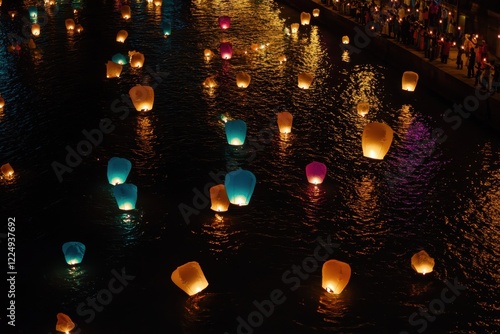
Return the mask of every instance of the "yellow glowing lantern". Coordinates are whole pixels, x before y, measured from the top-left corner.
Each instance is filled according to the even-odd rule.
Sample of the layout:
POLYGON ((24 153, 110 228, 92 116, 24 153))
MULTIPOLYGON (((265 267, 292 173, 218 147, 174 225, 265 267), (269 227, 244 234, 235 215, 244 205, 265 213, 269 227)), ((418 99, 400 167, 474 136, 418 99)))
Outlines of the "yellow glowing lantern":
POLYGON ((120 75, 122 71, 123 66, 120 64, 118 64, 110 60, 106 63, 106 77, 109 78, 115 78, 120 77, 120 75))
POLYGON ((421 250, 421 251, 413 255, 411 259, 411 266, 417 273, 425 275, 427 273, 433 272, 433 268, 435 264, 435 262, 433 258, 431 258, 427 252, 423 250, 421 250))
POLYGON ((301 24, 304 25, 309 25, 310 23, 311 15, 310 13, 302 12, 300 15, 301 24))
POLYGON ((312 13, 313 17, 319 17, 320 11, 320 9, 316 9, 318 8, 314 9, 312 13))
POLYGON ((16 17, 17 13, 17 11, 8 11, 8 15, 13 19, 16 17))
POLYGON ((204 52, 204 57, 208 60, 214 56, 214 53, 209 49, 205 49, 204 52))
POLYGON ((75 30, 77 33, 81 33, 83 30, 83 26, 80 24, 76 24, 75 29, 75 30))
POLYGON ((185 264, 179 267, 172 273, 171 278, 174 283, 185 292, 190 296, 194 295, 205 289, 209 285, 198 262, 193 261, 185 264))
POLYGON ((123 5, 121 8, 121 14, 123 19, 127 20, 131 18, 131 10, 130 6, 126 5, 123 5))
POLYGON ((304 72, 298 74, 298 87, 302 89, 309 89, 310 85, 311 85, 314 78, 311 74, 304 72))
POLYGON ((369 103, 365 102, 359 102, 357 105, 357 111, 358 115, 362 116, 363 117, 367 115, 369 111, 370 106, 369 103))
POLYGON ((129 94, 132 101, 137 111, 149 111, 153 108, 154 98, 154 91, 152 87, 148 86, 143 86, 138 84, 129 90, 129 94))
POLYGON ((14 176, 14 171, 12 167, 9 163, 8 163, 1 166, 0 169, 4 178, 11 180, 14 176))
POLYGON ((69 18, 65 20, 65 25, 67 30, 70 31, 74 30, 75 28, 75 21, 73 19, 69 18))
POLYGON ((210 76, 203 81, 202 85, 206 88, 215 88, 217 85, 217 83, 214 76, 210 76))
POLYGON ((0 95, 0 110, 4 108, 5 104, 5 102, 4 98, 0 95))
POLYGON ((212 186, 210 189, 211 206, 211 210, 219 212, 224 212, 228 210, 230 203, 224 184, 218 184, 220 185, 212 186))
POLYGON ((407 71, 403 73, 402 80, 402 89, 406 91, 413 92, 416 88, 419 76, 418 76, 417 72, 407 71))
POLYGON ((287 59, 285 55, 280 55, 278 58, 279 63, 282 64, 287 61, 287 59))
POLYGON ((34 23, 31 27, 31 31, 34 36, 39 36, 40 34, 40 30, 41 28, 39 24, 34 23))
POLYGON ((58 313, 57 316, 56 331, 67 333, 68 333, 75 328, 75 325, 72 321, 70 317, 63 313, 58 313))
POLYGON ((292 114, 290 112, 284 111, 286 112, 281 112, 277 114, 277 121, 280 133, 285 134, 291 133, 293 118, 292 114))
POLYGON ((244 72, 240 72, 236 74, 236 82, 238 87, 241 88, 247 88, 249 85, 251 80, 251 76, 248 74, 244 72))
POLYGON ((116 40, 117 42, 124 43, 128 36, 128 32, 125 30, 121 30, 117 32, 116 40))
POLYGON ((154 0, 154 5, 157 6, 162 6, 162 0, 154 0))
POLYGON ((291 26, 291 33, 293 34, 297 34, 299 29, 300 25, 299 23, 292 23, 291 26))
POLYGON ((142 53, 135 51, 129 51, 128 54, 130 59, 130 63, 131 67, 138 68, 144 67, 143 66, 145 59, 144 55, 142 53))
POLYGON ((252 44, 251 45, 251 50, 255 52, 259 51, 259 45, 258 43, 254 43, 252 44))
POLYGON ((342 43, 345 44, 349 44, 350 41, 348 36, 343 36, 342 39, 342 43))
POLYGON ((147 3, 152 4, 153 2, 153 0, 147 0, 147 3))
POLYGON ((362 137, 362 144, 363 156, 374 159, 381 160, 383 159, 389 150, 393 139, 393 131, 388 125, 383 123, 374 122, 366 125, 363 132, 362 137))
POLYGON ((327 292, 335 294, 340 294, 348 284, 351 274, 351 269, 348 263, 336 260, 329 260, 323 264, 322 271, 322 286, 327 292))

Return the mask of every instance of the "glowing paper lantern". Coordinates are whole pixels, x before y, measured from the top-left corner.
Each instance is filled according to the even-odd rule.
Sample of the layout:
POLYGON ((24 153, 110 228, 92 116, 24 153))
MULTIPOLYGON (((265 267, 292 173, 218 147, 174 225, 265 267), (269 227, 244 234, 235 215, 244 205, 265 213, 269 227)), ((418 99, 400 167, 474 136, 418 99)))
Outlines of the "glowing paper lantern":
POLYGON ((357 105, 357 111, 358 115, 362 116, 362 117, 366 116, 369 111, 370 106, 369 103, 365 102, 359 102, 357 105))
POLYGON ((286 111, 285 112, 281 112, 277 114, 277 121, 280 133, 285 134, 287 134, 291 132, 293 118, 292 114, 286 111))
POLYGON ((244 72, 240 72, 236 74, 236 82, 238 87, 241 88, 247 88, 249 85, 251 80, 251 76, 248 74, 244 72))
POLYGON ((345 44, 349 44, 349 40, 350 41, 348 36, 343 36, 342 39, 342 43, 345 44))
POLYGON ((131 18, 131 10, 130 6, 126 5, 123 5, 121 8, 121 14, 123 19, 127 20, 131 18))
POLYGON ((65 25, 67 30, 70 31, 74 30, 75 28, 75 21, 73 19, 69 18, 65 20, 65 25))
POLYGON ((311 14, 309 13, 303 12, 300 14, 301 24, 304 25, 308 25, 310 24, 311 14))
POLYGON ((135 209, 137 198, 137 186, 133 184, 122 183, 124 184, 118 184, 113 187, 113 193, 118 205, 119 209, 128 211, 135 209))
POLYGON ((112 57, 112 61, 118 64, 122 65, 126 65, 128 62, 127 57, 119 52, 112 57))
POLYGON ((291 26, 291 33, 293 34, 297 34, 299 29, 300 25, 299 23, 292 23, 291 26))
POLYGON ((107 174, 108 180, 110 184, 115 185, 125 183, 128 176, 130 172, 132 167, 132 163, 128 159, 116 157, 112 157, 108 162, 107 170, 107 174))
POLYGON ((130 59, 130 63, 131 67, 137 68, 141 68, 143 66, 145 59, 144 54, 141 53, 136 51, 129 51, 128 54, 130 59))
POLYGON ((287 61, 287 59, 285 55, 280 55, 278 58, 279 63, 281 64, 287 61))
POLYGON ((228 29, 230 26, 230 17, 226 16, 220 16, 218 20, 220 28, 224 30, 228 29))
POLYGON ((5 102, 4 98, 0 95, 0 110, 4 108, 5 104, 5 102))
POLYGON ((336 260, 329 260, 323 264, 322 271, 322 286, 327 292, 335 294, 340 294, 348 284, 351 274, 351 268, 347 263, 336 260))
POLYGON ((204 52, 204 56, 208 61, 212 56, 213 58, 214 53, 209 49, 205 49, 204 52))
POLYGON ((162 0, 154 0, 154 5, 157 6, 162 6, 162 0))
POLYGON ((83 26, 80 24, 76 24, 75 29, 76 32, 79 33, 83 32, 83 26))
POLYGON ((327 172, 327 168, 326 165, 320 162, 313 161, 306 166, 306 176, 308 180, 309 183, 316 185, 320 184, 323 182, 327 172))
POLYGON ((213 186, 210 188, 211 210, 219 212, 224 212, 228 210, 230 204, 228 196, 224 185, 222 184, 218 184, 220 185, 213 186))
POLYGON ((148 111, 153 108, 154 98, 154 91, 152 87, 148 86, 143 86, 138 84, 130 89, 129 92, 130 97, 137 111, 148 111))
POLYGON ((256 178, 254 174, 248 170, 238 169, 238 170, 230 172, 226 174, 224 183, 225 187, 230 203, 241 206, 245 206, 249 204, 251 198, 255 187, 256 182, 256 178))
POLYGON ((67 333, 68 333, 75 328, 75 325, 70 318, 70 317, 63 313, 58 313, 57 316, 56 331, 67 333))
POLYGON ((31 29, 32 34, 35 36, 39 36, 40 34, 40 25, 35 23, 36 24, 32 24, 31 29))
POLYGON ((257 43, 252 43, 250 49, 251 47, 251 50, 255 52, 259 51, 259 44, 257 43))
POLYGON ((106 64, 106 77, 109 78, 115 78, 119 77, 122 71, 123 66, 112 61, 108 61, 106 64))
POLYGON ((121 30, 117 32, 116 40, 117 42, 124 43, 128 36, 128 32, 125 30, 121 30))
POLYGON ((215 76, 211 76, 207 78, 202 83, 205 88, 215 88, 217 85, 217 83, 214 77, 215 76))
POLYGON ((430 257, 428 253, 423 250, 421 250, 421 251, 413 255, 411 259, 411 266, 417 273, 425 275, 427 273, 429 273, 433 271, 433 266, 434 268, 435 263, 434 259, 430 257))
POLYGON ((413 92, 416 88, 419 76, 416 72, 408 71, 407 71, 403 73, 402 80, 402 88, 403 90, 413 92))
POLYGON ((232 58, 232 44, 228 42, 224 42, 220 44, 220 51, 222 59, 228 60, 232 58))
POLYGON ((205 277, 201 268, 198 262, 193 261, 185 264, 179 267, 172 273, 171 278, 176 285, 190 296, 194 295, 200 292, 206 288, 209 284, 205 277))
POLYGON ((12 167, 8 162, 0 167, 0 169, 4 178, 11 180, 14 176, 14 171, 12 167))
POLYGON ((38 10, 36 6, 30 6, 28 9, 29 15, 31 19, 36 19, 38 15, 38 10))
POLYGON ((247 127, 246 123, 242 120, 231 120, 226 122, 225 127, 225 131, 228 144, 235 146, 243 145, 246 137, 247 127))
POLYGON ((161 22, 161 27, 164 36, 170 36, 172 31, 171 22, 169 20, 165 20, 161 22))
POLYGON ((366 157, 379 160, 382 160, 387 153, 391 145, 393 137, 393 131, 387 124, 375 122, 374 123, 370 123, 365 126, 362 136, 362 145, 363 155, 366 157))
POLYGON ((316 9, 318 8, 314 9, 312 13, 313 17, 319 17, 320 11, 320 9, 316 9))
POLYGON ((302 89, 309 89, 310 85, 311 85, 314 78, 311 74, 304 72, 298 74, 298 87, 302 89))
POLYGON ((62 245, 62 250, 64 254, 66 262, 70 265, 73 265, 81 263, 83 259, 85 252, 86 248, 85 245, 80 242, 67 242, 62 245))

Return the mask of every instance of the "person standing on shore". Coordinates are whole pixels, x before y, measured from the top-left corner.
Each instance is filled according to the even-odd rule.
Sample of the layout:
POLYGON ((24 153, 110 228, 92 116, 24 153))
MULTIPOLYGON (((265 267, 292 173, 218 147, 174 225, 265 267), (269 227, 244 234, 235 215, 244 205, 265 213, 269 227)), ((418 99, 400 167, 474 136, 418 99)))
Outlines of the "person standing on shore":
POLYGON ((469 55, 467 63, 468 72, 467 77, 469 78, 473 78, 474 76, 475 57, 475 51, 474 47, 471 47, 469 53, 469 55))

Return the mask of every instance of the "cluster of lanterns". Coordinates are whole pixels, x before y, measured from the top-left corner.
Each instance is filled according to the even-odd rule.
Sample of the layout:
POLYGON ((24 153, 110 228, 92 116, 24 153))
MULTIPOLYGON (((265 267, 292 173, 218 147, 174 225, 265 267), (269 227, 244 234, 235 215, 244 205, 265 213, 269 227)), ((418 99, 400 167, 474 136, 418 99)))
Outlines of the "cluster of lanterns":
POLYGON ((108 161, 107 172, 108 181, 113 187, 113 193, 119 209, 127 211, 135 209, 137 198, 137 186, 130 183, 125 183, 133 165, 128 159, 117 157, 113 157, 108 161))

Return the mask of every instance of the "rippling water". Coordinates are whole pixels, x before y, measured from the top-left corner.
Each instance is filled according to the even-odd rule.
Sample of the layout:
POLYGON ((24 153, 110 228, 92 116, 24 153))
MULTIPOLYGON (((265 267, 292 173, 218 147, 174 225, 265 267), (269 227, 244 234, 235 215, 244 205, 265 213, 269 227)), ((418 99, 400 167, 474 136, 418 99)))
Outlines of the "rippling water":
POLYGON ((455 130, 442 116, 454 102, 442 100, 420 85, 413 95, 400 92, 401 73, 372 57, 368 49, 347 59, 338 46, 343 31, 330 32, 315 24, 301 27, 297 35, 286 36, 283 29, 299 19, 299 13, 271 0, 246 1, 164 1, 161 8, 143 1, 130 1, 132 20, 121 20, 119 1, 88 2, 64 1, 38 10, 47 14, 34 50, 27 49, 22 33, 28 7, 37 3, 26 1, 16 7, 4 0, 0 22, 0 93, 7 103, 0 115, 0 164, 9 162, 17 172, 14 180, 1 180, 1 206, 5 216, 16 216, 17 290, 17 327, 21 333, 54 332, 57 312, 67 313, 84 333, 143 333, 151 330, 172 333, 357 333, 442 332, 455 333, 499 332, 499 260, 500 169, 498 136, 469 118, 455 130), (253 171, 258 181, 249 207, 234 207, 217 217, 194 191, 203 192, 213 180, 239 167, 253 171), (319 243, 318 238, 338 244, 331 257, 351 264, 352 278, 341 295, 330 296, 321 287, 321 264, 309 261, 319 243), (137 209, 126 213, 118 210, 106 177, 106 162, 114 155, 131 159, 133 167, 129 180, 140 188, 137 209), (81 131, 96 129, 101 119, 110 118, 115 129, 59 182, 50 164, 54 161, 65 163, 67 146, 74 148, 85 138, 81 131), (385 122, 395 131, 390 153, 381 162, 362 157, 360 136, 366 123, 385 122), (189 298, 169 280, 173 269, 188 261, 199 261, 210 284, 202 293, 189 298), (120 99, 135 84, 149 84, 155 88, 154 109, 147 113, 116 111, 126 104, 120 99), (135 69, 125 66, 120 79, 105 79, 105 63, 117 52, 125 54, 132 49, 144 53, 146 68, 135 69), (122 268, 134 278, 101 309, 91 312, 90 303, 122 268), (248 138, 242 147, 227 146, 221 115, 248 123, 248 138), (72 270, 65 265, 60 245, 67 241, 81 241, 88 247, 83 263, 72 270), (437 261, 433 273, 420 277, 410 267, 410 256, 424 248, 437 261), (318 186, 308 185, 304 167, 313 160, 324 162, 328 168, 326 181, 318 186), (467 286, 452 303, 438 304, 447 280, 467 286), (277 132, 276 113, 289 110, 294 116, 292 133, 285 137, 277 132), (261 302, 279 289, 282 303, 258 317, 254 301, 261 302), (235 56, 227 62, 217 57, 220 41, 231 41, 235 56), (71 16, 84 26, 83 34, 67 34, 63 21, 71 16), (306 71, 315 76, 310 90, 297 88, 297 74, 306 71), (234 76, 243 70, 253 77, 247 90, 236 87, 234 76), (186 223, 178 208, 181 203, 200 208, 186 223), (231 16, 231 29, 221 32, 216 20, 221 15, 231 16), (357 115, 356 104, 366 100, 372 105, 366 118, 357 115), (429 139, 435 128, 442 128, 447 139, 441 144, 429 139), (172 22, 172 35, 164 39, 160 26, 163 19, 172 22), (14 35, 23 43, 19 54, 7 51, 14 35), (411 316, 422 308, 435 308, 444 305, 438 314, 411 316), (130 34, 124 45, 115 42, 116 31, 126 29, 130 34), (219 86, 204 90, 202 81, 213 75, 219 86), (258 328, 238 329, 240 316, 258 328), (310 267, 310 273, 292 273, 294 266, 310 267), (216 54, 210 61, 203 58, 203 50, 209 48, 216 54), (16 9, 19 15, 12 20, 6 12, 16 9), (286 54, 287 62, 279 65, 278 55, 286 54), (254 52, 251 44, 264 46, 254 52))

